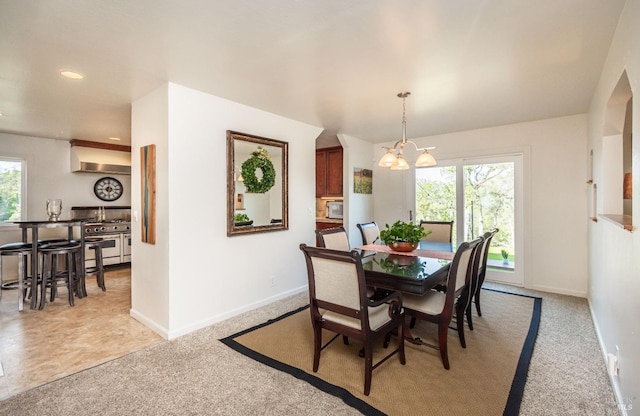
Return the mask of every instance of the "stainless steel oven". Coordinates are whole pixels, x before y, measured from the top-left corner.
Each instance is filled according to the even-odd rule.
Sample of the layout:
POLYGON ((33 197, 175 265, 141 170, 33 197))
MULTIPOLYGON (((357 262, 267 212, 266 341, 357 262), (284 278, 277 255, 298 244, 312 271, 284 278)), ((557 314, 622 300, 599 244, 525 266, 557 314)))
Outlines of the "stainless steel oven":
POLYGON ((126 262, 131 262, 131 234, 124 234, 123 237, 122 246, 123 258, 123 262, 128 263, 126 262))
MULTIPOLYGON (((75 219, 81 219, 86 220, 82 229, 86 238, 99 238, 105 241, 104 245, 102 249, 104 265, 111 265, 123 263, 131 261, 130 247, 131 239, 130 207, 120 206, 111 206, 104 207, 89 206, 85 207, 72 207, 72 217, 75 219)), ((86 267, 95 267, 95 251, 90 249, 85 249, 85 253, 86 267)))
MULTIPOLYGON (((92 236, 92 238, 99 238, 103 240, 102 254, 103 256, 103 265, 110 265, 122 263, 122 234, 115 234, 111 235, 104 235, 92 236)), ((89 248, 85 248, 85 267, 95 267, 95 251, 89 248)))

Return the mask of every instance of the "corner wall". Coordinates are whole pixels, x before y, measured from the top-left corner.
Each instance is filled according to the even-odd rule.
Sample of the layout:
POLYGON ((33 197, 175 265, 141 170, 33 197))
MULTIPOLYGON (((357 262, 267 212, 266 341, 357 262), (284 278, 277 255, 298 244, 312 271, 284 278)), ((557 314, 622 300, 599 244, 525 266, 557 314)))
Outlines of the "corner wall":
MULTIPOLYGON (((139 289, 132 293, 132 300, 139 319, 151 326, 158 324, 167 338, 173 338, 306 289, 307 281, 306 268, 299 243, 315 244, 315 169, 315 141, 322 129, 236 103, 175 84, 168 84, 157 91, 166 97, 166 113, 150 111, 143 115, 141 108, 147 98, 162 105, 162 99, 152 97, 156 92, 134 103, 134 117, 133 152, 139 152, 139 147, 156 141, 158 158, 163 158, 162 164, 158 164, 157 191, 159 224, 156 247, 141 243, 139 229, 134 236, 132 285, 139 289), (289 230, 231 237, 226 236, 226 130, 232 130, 289 142, 289 230), (161 139, 165 132, 160 128, 156 138, 143 127, 152 125, 166 126, 166 140, 161 139), (142 286, 158 284, 161 289, 150 287, 146 294, 142 286)), ((139 160, 132 180, 138 184, 138 189, 134 191, 134 209, 140 209, 139 186, 139 160)))
MULTIPOLYGON (((640 290, 640 203, 633 204, 634 232, 629 232, 607 221, 589 222, 590 271, 589 276, 589 301, 605 361, 607 353, 616 354, 616 345, 619 349, 619 375, 611 377, 618 400, 617 407, 624 414, 637 414, 640 407, 640 358, 637 353, 640 336, 638 317, 640 313, 640 303, 637 298, 640 290)), ((602 172, 604 124, 607 103, 624 70, 626 69, 632 91, 637 98, 640 94, 640 1, 627 1, 623 11, 597 88, 591 103, 588 128, 589 146, 594 152, 594 183, 598 184, 599 193, 603 178, 602 172)), ((632 113, 633 131, 632 168, 634 178, 640 177, 640 135, 634 133, 640 130, 640 106, 634 104, 632 113)), ((640 202, 640 185, 633 186, 633 199, 640 202)), ((598 211, 602 214, 602 198, 598 198, 598 211)))

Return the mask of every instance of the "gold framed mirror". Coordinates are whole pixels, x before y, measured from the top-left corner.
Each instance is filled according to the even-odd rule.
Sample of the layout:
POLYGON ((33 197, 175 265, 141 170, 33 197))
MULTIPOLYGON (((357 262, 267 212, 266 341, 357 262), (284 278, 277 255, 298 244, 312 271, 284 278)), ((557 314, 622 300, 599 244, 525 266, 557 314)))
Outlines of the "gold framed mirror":
POLYGON ((284 230, 288 229, 288 142, 227 130, 227 236, 284 230))

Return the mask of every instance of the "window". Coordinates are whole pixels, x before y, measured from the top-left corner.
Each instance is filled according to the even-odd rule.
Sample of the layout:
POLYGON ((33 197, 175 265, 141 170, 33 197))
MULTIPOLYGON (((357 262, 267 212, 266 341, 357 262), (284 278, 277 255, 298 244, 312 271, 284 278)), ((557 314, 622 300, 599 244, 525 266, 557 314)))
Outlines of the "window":
POLYGON ((417 220, 454 221, 453 238, 454 247, 463 241, 469 241, 482 235, 495 226, 500 232, 493 238, 489 253, 487 279, 518 285, 523 285, 522 214, 522 155, 503 155, 488 157, 438 161, 438 166, 416 169, 415 202, 417 220), (508 255, 507 259, 503 260, 502 249, 508 255))
POLYGON ((2 157, 0 155, 0 224, 9 223, 23 219, 25 181, 25 161, 21 159, 2 157))

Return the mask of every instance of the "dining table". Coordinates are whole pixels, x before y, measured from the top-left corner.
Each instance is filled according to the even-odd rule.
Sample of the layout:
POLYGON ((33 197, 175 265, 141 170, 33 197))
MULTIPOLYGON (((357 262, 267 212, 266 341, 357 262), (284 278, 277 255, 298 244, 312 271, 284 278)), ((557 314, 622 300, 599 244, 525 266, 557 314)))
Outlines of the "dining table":
POLYGON ((450 264, 453 258, 453 252, 443 251, 418 249, 411 252, 396 252, 383 245, 365 245, 356 248, 360 253, 366 281, 368 286, 391 291, 399 291, 403 293, 422 296, 438 285, 446 281, 450 264))
MULTIPOLYGON (((83 225, 85 221, 77 219, 67 220, 62 220, 23 220, 13 222, 21 229, 22 235, 22 242, 26 243, 29 242, 29 235, 31 243, 31 271, 33 278, 37 280, 38 273, 39 239, 39 230, 43 228, 53 228, 66 227, 68 230, 68 240, 74 240, 74 227, 80 227, 80 240, 82 249, 80 252, 80 261, 81 269, 79 273, 82 279, 85 273, 84 252, 85 242, 84 229, 83 225)), ((32 290, 30 304, 30 308, 34 310, 37 306, 37 290, 32 290)), ((24 282, 20 282, 20 287, 24 287, 24 282)), ((25 273, 27 269, 25 263, 25 273)))
MULTIPOLYGON (((424 296, 437 286, 446 283, 450 267, 454 254, 451 250, 447 250, 447 245, 431 244, 427 243, 420 245, 417 249, 410 252, 397 252, 387 246, 373 244, 356 247, 359 251, 367 285, 377 290, 372 299, 384 296, 385 292, 392 291, 398 291, 405 294, 424 296)), ((404 337, 409 342, 419 345, 423 342, 413 336, 408 326, 404 326, 404 337)))

